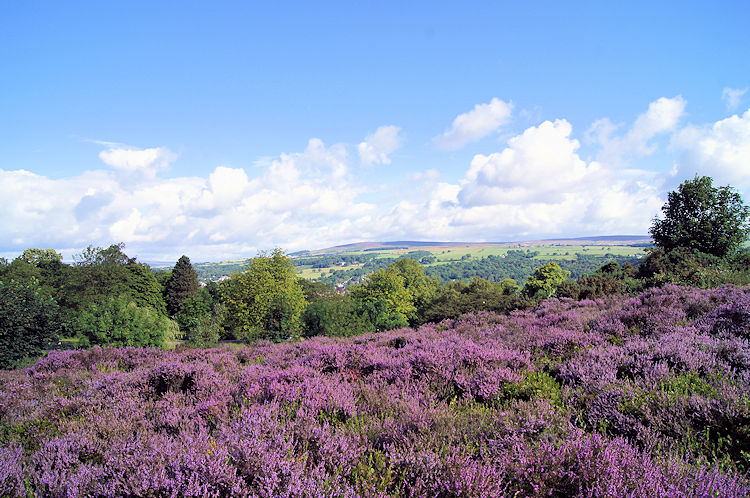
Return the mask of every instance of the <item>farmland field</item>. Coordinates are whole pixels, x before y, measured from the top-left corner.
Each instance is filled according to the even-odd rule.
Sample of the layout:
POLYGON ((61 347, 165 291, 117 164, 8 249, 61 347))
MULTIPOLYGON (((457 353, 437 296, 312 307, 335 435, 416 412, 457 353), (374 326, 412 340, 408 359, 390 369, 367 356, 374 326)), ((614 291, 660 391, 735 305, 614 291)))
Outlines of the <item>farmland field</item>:
MULTIPOLYGON (((291 254, 292 260, 303 278, 311 280, 323 280, 333 284, 349 282, 354 273, 364 274, 384 266, 400 257, 410 257, 421 262, 429 272, 440 273, 440 265, 474 263, 490 256, 504 258, 511 251, 521 251, 532 254, 531 259, 539 262, 538 267, 548 261, 557 261, 564 265, 583 257, 597 260, 589 266, 598 267, 610 260, 621 262, 631 260, 636 261, 643 256, 643 248, 649 244, 648 237, 615 237, 589 240, 530 241, 507 243, 418 243, 414 242, 392 243, 362 243, 291 254), (423 260, 428 255, 432 257, 423 260)), ((198 263, 194 266, 202 281, 215 280, 226 275, 242 270, 249 260, 237 260, 215 263, 198 263)), ((470 272, 463 279, 471 278, 470 272)), ((506 278, 498 274, 497 279, 506 278)))

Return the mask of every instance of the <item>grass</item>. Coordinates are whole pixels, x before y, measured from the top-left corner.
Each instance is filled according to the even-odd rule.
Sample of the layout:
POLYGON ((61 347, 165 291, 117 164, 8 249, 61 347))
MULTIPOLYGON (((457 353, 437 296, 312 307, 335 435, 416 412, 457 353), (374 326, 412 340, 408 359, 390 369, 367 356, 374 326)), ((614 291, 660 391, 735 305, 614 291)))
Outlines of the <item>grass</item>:
MULTIPOLYGON (((387 247, 377 248, 333 248, 315 251, 302 257, 333 255, 367 255, 375 258, 400 257, 414 251, 426 251, 436 257, 436 262, 424 266, 435 266, 446 263, 478 259, 490 256, 503 256, 513 249, 537 253, 533 259, 561 260, 576 260, 578 255, 603 256, 609 254, 617 256, 640 256, 644 254, 643 247, 628 245, 628 241, 577 244, 564 242, 545 242, 487 243, 413 246, 406 248, 391 248, 387 247), (467 259, 461 259, 468 255, 467 259)), ((247 260, 235 260, 212 263, 199 263, 193 266, 198 270, 210 271, 216 279, 220 273, 228 274, 234 271, 239 271, 247 260)), ((297 267, 300 276, 306 279, 319 279, 323 272, 326 276, 333 271, 361 268, 363 264, 340 265, 322 268, 313 268, 309 264, 297 267)), ((633 243, 642 242, 634 239, 633 243)))

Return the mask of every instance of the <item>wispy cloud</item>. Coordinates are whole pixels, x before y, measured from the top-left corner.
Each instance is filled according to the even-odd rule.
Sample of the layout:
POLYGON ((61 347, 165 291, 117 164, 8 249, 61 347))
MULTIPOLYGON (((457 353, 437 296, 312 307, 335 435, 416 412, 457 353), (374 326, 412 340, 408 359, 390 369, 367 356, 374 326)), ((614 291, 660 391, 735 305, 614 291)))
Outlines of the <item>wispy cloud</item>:
POLYGON ((741 102, 743 96, 748 92, 748 88, 738 89, 734 89, 725 87, 722 92, 722 100, 726 103, 727 110, 731 111, 736 110, 739 106, 741 102))
POLYGON ((489 103, 477 104, 472 110, 457 116, 448 130, 433 140, 438 148, 450 150, 459 149, 467 144, 478 140, 488 135, 510 121, 514 104, 506 102, 494 97, 489 103))
POLYGON ((154 177, 159 170, 163 169, 176 160, 177 155, 165 147, 158 147, 154 148, 142 149, 120 148, 111 148, 105 151, 100 152, 99 157, 103 162, 117 170, 129 173, 140 173, 148 177, 154 177))
POLYGON ((585 133, 586 139, 601 146, 598 157, 600 161, 612 164, 621 163, 629 157, 643 157, 651 154, 656 150, 656 146, 652 142, 657 136, 674 132, 678 127, 680 120, 684 115, 687 102, 680 95, 672 98, 662 97, 651 103, 646 111, 638 116, 632 126, 619 136, 615 134, 621 127, 613 123, 607 118, 603 118, 594 122, 585 133))
POLYGON ((367 136, 364 141, 358 145, 358 151, 361 161, 364 165, 381 164, 390 164, 391 160, 389 156, 401 146, 403 142, 400 128, 396 126, 381 126, 373 133, 367 136))

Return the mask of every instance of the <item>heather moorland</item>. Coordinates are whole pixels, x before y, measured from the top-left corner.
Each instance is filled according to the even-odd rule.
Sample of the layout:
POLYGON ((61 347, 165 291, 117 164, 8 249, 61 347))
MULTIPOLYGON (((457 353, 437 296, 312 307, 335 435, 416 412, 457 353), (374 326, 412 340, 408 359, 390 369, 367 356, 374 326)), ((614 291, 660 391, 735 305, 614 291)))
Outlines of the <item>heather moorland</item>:
POLYGON ((731 286, 708 290, 669 285, 634 296, 577 301, 550 297, 533 310, 503 314, 481 313, 430 325, 344 339, 317 338, 298 343, 275 344, 262 341, 242 348, 188 349, 180 351, 98 347, 85 351, 54 352, 31 367, 0 373, 2 436, 0 479, 3 494, 21 496, 33 491, 47 496, 320 496, 512 496, 516 495, 649 496, 746 496, 749 492, 750 432, 750 290, 731 286))

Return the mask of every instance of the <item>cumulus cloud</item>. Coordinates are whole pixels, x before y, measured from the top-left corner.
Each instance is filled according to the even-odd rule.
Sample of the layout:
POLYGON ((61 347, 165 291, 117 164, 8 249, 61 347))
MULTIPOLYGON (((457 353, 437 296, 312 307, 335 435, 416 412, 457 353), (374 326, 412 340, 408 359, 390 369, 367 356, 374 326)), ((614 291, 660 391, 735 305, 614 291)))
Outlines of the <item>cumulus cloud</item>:
POLYGON ((690 176, 695 174, 713 176, 720 184, 729 184, 744 190, 750 190, 750 108, 744 114, 731 116, 707 126, 689 126, 682 130, 675 141, 676 145, 681 148, 683 152, 678 162, 678 170, 685 176, 690 176))
POLYGON ((620 127, 614 124, 607 118, 595 121, 587 131, 585 135, 588 141, 594 142, 601 146, 601 151, 598 156, 599 160, 613 165, 621 163, 628 157, 640 157, 652 154, 657 149, 652 140, 660 135, 676 131, 679 121, 684 116, 686 101, 680 96, 672 98, 662 97, 650 104, 647 111, 639 115, 631 127, 623 134, 619 136, 613 136, 620 127))
MULTIPOLYGON (((645 234, 653 216, 657 213, 663 202, 660 177, 652 172, 618 168, 614 165, 582 159, 579 154, 580 143, 574 137, 572 125, 564 118, 530 127, 507 141, 507 145, 491 155, 476 154, 470 163, 462 180, 454 184, 442 182, 427 176, 421 178, 423 185, 416 185, 408 201, 401 201, 383 216, 387 225, 418 238, 448 240, 501 241, 545 237, 624 233, 645 234)), ((642 121, 637 128, 657 127, 642 121)))
POLYGON ((105 151, 100 152, 99 157, 103 162, 116 170, 128 173, 140 173, 149 177, 154 177, 158 171, 165 168, 178 157, 166 147, 158 147, 139 150, 126 148, 111 148, 105 151))
POLYGON ((471 142, 476 141, 488 135, 510 121, 513 107, 512 103, 503 101, 494 97, 489 103, 477 104, 471 111, 458 115, 454 120, 451 127, 443 134, 435 138, 434 142, 438 148, 451 150, 458 149, 471 142))
POLYGON ((245 168, 218 165, 206 176, 163 178, 157 173, 175 158, 167 148, 137 150, 111 147, 102 152, 103 168, 70 178, 52 179, 22 170, 0 170, 0 215, 0 252, 19 251, 27 247, 79 248, 125 241, 130 255, 170 261, 184 253, 196 260, 252 256, 256 250, 279 246, 289 250, 310 249, 360 240, 438 240, 497 241, 547 237, 627 233, 644 234, 664 201, 670 173, 676 182, 698 173, 713 176, 718 183, 750 188, 750 111, 712 123, 679 128, 686 104, 681 97, 656 100, 626 128, 601 119, 584 134, 595 149, 583 155, 576 130, 567 119, 547 120, 512 136, 492 154, 477 154, 456 173, 433 168, 404 172, 402 191, 375 192, 356 175, 357 163, 387 164, 401 131, 394 127, 380 127, 359 145, 329 144, 313 137, 300 151, 282 153, 245 168), (626 159, 651 154, 661 135, 672 137, 672 147, 664 151, 678 156, 672 173, 621 167, 626 159))
POLYGON ((463 188, 459 196, 462 202, 470 206, 494 204, 520 204, 559 197, 568 192, 575 192, 585 189, 589 179, 598 175, 600 167, 597 163, 587 164, 577 155, 578 141, 570 138, 572 127, 566 120, 557 120, 554 122, 546 121, 537 127, 530 127, 521 134, 510 139, 507 147, 503 151, 486 156, 481 154, 474 157, 466 176, 467 183, 463 188))
POLYGON ((725 87, 722 92, 722 99, 726 103, 727 110, 732 111, 738 108, 741 102, 742 98, 747 92, 749 88, 739 89, 734 89, 725 87))
POLYGON ((389 155, 402 146, 402 139, 399 126, 380 126, 374 133, 367 136, 364 141, 358 145, 358 151, 361 161, 364 165, 381 164, 390 164, 391 162, 389 155))

